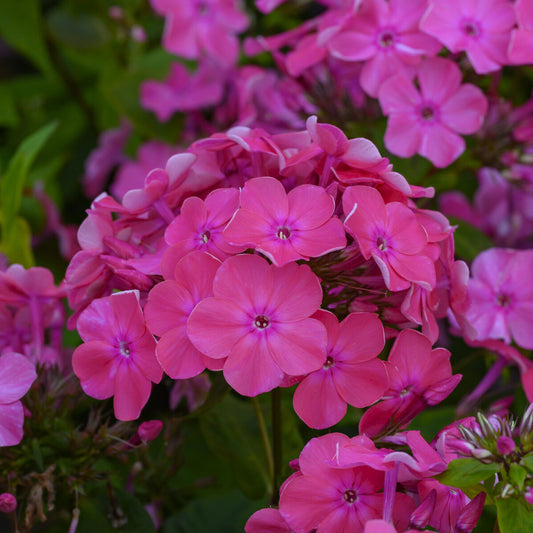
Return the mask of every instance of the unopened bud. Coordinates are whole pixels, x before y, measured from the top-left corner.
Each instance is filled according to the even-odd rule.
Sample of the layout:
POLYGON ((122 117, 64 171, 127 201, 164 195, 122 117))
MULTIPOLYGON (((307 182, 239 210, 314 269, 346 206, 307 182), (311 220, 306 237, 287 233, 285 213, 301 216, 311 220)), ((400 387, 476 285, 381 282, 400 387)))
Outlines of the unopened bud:
POLYGON ((163 422, 159 420, 152 420, 141 423, 138 429, 138 434, 141 441, 146 442, 150 442, 156 438, 160 433, 163 427, 163 422))
POLYGON ((495 435, 495 429, 491 423, 489 421, 482 413, 478 413, 477 417, 476 417, 481 429, 483 436, 488 437, 494 437, 495 435))
POLYGON ((17 506, 17 501, 14 495, 10 493, 2 493, 0 496, 0 512, 5 513, 10 513, 16 510, 17 506))
POLYGON ((501 491, 501 498, 507 498, 513 495, 515 491, 514 487, 510 484, 505 484, 501 491))
POLYGON ((504 456, 511 455, 509 454, 513 453, 516 447, 514 440, 511 438, 503 435, 498 438, 497 443, 497 449, 498 453, 504 456))
POLYGON ((472 456, 477 459, 481 461, 494 457, 492 453, 488 450, 478 448, 471 451, 472 456))
POLYGON ((461 512, 457 520, 454 533, 471 533, 475 527, 482 513, 486 496, 486 492, 481 492, 466 505, 461 512))
POLYGON ((436 490, 432 489, 426 497, 421 503, 413 512, 410 517, 409 528, 421 530, 425 528, 429 523, 434 512, 437 494, 436 490))

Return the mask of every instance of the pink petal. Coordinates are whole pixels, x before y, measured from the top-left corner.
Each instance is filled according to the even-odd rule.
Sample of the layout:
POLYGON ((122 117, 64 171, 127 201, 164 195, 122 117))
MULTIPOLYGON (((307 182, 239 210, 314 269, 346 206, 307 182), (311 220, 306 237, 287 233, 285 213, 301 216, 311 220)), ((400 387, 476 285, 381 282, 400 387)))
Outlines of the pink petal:
POLYGON ((138 418, 142 409, 146 404, 149 398, 151 391, 151 383, 139 370, 136 366, 125 360, 120 366, 117 372, 115 380, 114 410, 116 418, 123 421, 134 420, 138 418))
POLYGON ((177 327, 165 333, 157 344, 157 358, 165 373, 173 379, 185 379, 193 377, 201 373, 205 368, 201 353, 191 344, 185 327, 177 327))
POLYGON ((260 216, 254 212, 243 209, 239 209, 223 232, 224 239, 233 244, 240 245, 248 245, 253 248, 260 243, 267 242, 270 240, 280 240, 276 238, 277 224, 260 216))
POLYGON ((248 180, 241 192, 241 208, 251 211, 270 222, 277 223, 285 223, 289 212, 289 206, 286 192, 281 182, 274 178, 270 177, 261 177, 248 180))
POLYGON ((144 319, 138 297, 138 291, 125 291, 112 294, 109 298, 111 312, 115 319, 116 323, 115 334, 126 336, 131 339, 139 337, 143 335, 146 328, 144 319))
POLYGON ((37 377, 34 365, 23 355, 16 353, 4 353, 0 358, 0 404, 8 404, 17 401, 26 394, 37 377))
POLYGON ((379 102, 384 114, 388 115, 392 113, 399 113, 412 114, 414 109, 421 103, 422 99, 419 93, 416 89, 412 81, 402 76, 393 77, 384 82, 379 92, 379 102))
POLYGON ((196 197, 189 197, 183 203, 180 213, 168 227, 165 232, 165 239, 170 246, 183 240, 190 239, 198 233, 200 229, 206 224, 207 211, 204 202, 200 199, 196 197))
POLYGON ((332 350, 335 359, 347 363, 357 363, 369 360, 380 354, 384 347, 385 341, 385 336, 382 323, 376 315, 369 313, 351 313, 341 322, 339 326, 337 339, 332 350))
POLYGON ((461 71, 454 61, 437 57, 422 62, 418 68, 418 79, 423 97, 435 104, 439 107, 456 93, 459 88, 461 81, 461 71))
POLYGON ((346 244, 346 238, 343 224, 338 218, 332 218, 318 228, 306 231, 294 231, 290 240, 293 247, 301 256, 308 257, 317 257, 324 255, 333 251, 345 248, 346 244))
POLYGON ((377 48, 373 41, 373 35, 362 33, 355 31, 344 31, 332 37, 328 43, 328 49, 333 56, 346 61, 357 61, 366 60, 377 54, 377 48))
POLYGON ((422 140, 422 132, 418 118, 411 112, 392 113, 388 118, 387 127, 384 138, 385 145, 389 151, 396 155, 403 157, 410 157, 419 152, 422 140))
POLYGON ((437 168, 443 168, 447 166, 460 156, 463 152, 465 148, 465 143, 464 139, 444 126, 434 123, 424 131, 419 151, 418 153, 431 161, 437 168))
MULTIPOLYGON (((436 275, 434 263, 426 256, 421 254, 416 256, 409 256, 400 253, 396 254, 389 254, 388 259, 391 267, 399 276, 407 280, 418 284, 427 290, 431 291, 436 285, 436 275)), ((391 290, 394 290, 391 285, 391 290)))
POLYGON ((193 251, 179 261, 175 269, 175 277, 190 293, 195 304, 207 297, 213 295, 213 282, 218 269, 222 263, 217 259, 207 253, 198 251, 193 251))
POLYGON ((455 131, 462 134, 471 134, 476 132, 482 125, 487 109, 487 100, 479 88, 469 84, 466 84, 461 86, 451 98, 443 104, 440 110, 440 116, 442 121, 446 126, 455 131))
POLYGON ((305 184, 292 189, 288 194, 289 210, 289 218, 291 222, 291 228, 299 230, 307 230, 316 228, 320 226, 330 219, 335 208, 335 203, 332 197, 321 187, 305 184), (312 210, 308 206, 313 206, 312 210))
POLYGON ((7 404, 0 404, 0 447, 5 446, 11 446, 19 444, 22 439, 23 435, 24 412, 22 403, 19 401, 7 404))
POLYGON ((162 369, 156 357, 156 344, 155 340, 150 332, 146 330, 144 335, 130 344, 131 357, 130 357, 133 362, 139 369, 143 373, 145 377, 153 382, 158 383, 162 377, 162 369))

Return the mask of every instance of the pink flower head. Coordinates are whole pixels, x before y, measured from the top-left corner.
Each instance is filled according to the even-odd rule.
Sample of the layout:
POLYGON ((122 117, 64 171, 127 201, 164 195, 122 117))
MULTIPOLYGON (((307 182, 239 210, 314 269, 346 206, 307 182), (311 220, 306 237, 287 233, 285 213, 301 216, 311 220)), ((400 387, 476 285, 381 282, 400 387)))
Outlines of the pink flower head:
POLYGON ((249 245, 265 255, 277 265, 282 266, 292 261, 320 256, 332 251, 346 247, 346 239, 342 223, 336 217, 332 217, 335 206, 334 200, 323 188, 312 185, 302 185, 294 188, 287 194, 283 186, 277 179, 269 177, 261 177, 247 181, 242 191, 240 200, 241 206, 223 233, 226 240, 237 245, 249 245))
POLYGON ((0 496, 0 512, 5 513, 10 513, 15 511, 17 507, 17 501, 14 495, 10 493, 2 493, 0 496))
POLYGON ((508 57, 513 64, 533 64, 533 4, 528 0, 515 0, 514 7, 519 28, 513 29, 509 46, 508 57))
POLYGON ((165 28, 163 38, 163 47, 170 52, 189 59, 198 59, 204 54, 210 57, 223 66, 231 66, 237 58, 238 52, 238 42, 236 35, 248 27, 248 19, 244 12, 238 9, 238 0, 192 0, 188 1, 166 0, 151 0, 152 7, 159 13, 165 16, 165 28))
POLYGON ((228 357, 224 365, 224 375, 229 384, 240 394, 253 396, 273 389, 281 384, 285 374, 297 377, 321 368, 326 358, 326 333, 324 325, 319 321, 311 317, 319 307, 322 299, 322 292, 318 278, 311 271, 307 265, 288 264, 283 267, 270 266, 265 259, 254 255, 237 255, 226 260, 218 270, 213 283, 213 297, 200 301, 189 317, 187 327, 190 340, 203 354, 216 359, 228 357))
POLYGON ((391 350, 388 361, 391 365, 388 366, 390 386, 385 395, 385 400, 369 408, 364 414, 360 422, 360 432, 372 436, 378 435, 389 428, 393 430, 405 428, 413 418, 429 405, 435 405, 448 396, 454 389, 461 378, 460 374, 453 375, 450 362, 450 352, 442 348, 431 350, 431 343, 427 337, 417 331, 405 329, 400 332, 391 350))
POLYGON ((21 440, 23 436, 24 409, 22 404, 19 400, 26 394, 37 377, 34 365, 24 356, 20 354, 12 352, 8 352, 0 356, 0 446, 12 446, 18 444, 21 440))
POLYGON ((371 96, 376 97, 380 86, 385 80, 395 74, 405 73, 407 75, 411 66, 419 63, 424 55, 432 56, 438 53, 441 47, 440 43, 433 38, 419 30, 419 21, 427 6, 427 0, 374 0, 370 2, 364 2, 353 22, 335 35, 328 43, 328 48, 331 54, 346 61, 365 61, 361 74, 360 82, 363 89, 371 96))
POLYGON ((472 278, 469 283, 468 290, 471 301, 471 306, 466 316, 477 331, 476 340, 495 339, 503 339, 506 343, 510 343, 512 338, 521 348, 533 349, 533 318, 531 312, 533 304, 533 285, 530 281, 530 273, 533 268, 533 250, 517 250, 493 248, 482 252, 474 261, 472 265, 472 278))
POLYGON ((345 224, 348 231, 356 238, 365 259, 373 258, 382 273, 386 285, 392 292, 407 289, 415 282, 430 291, 436 284, 434 263, 427 254, 428 237, 426 231, 418 222, 415 215, 408 207, 398 202, 385 203, 377 189, 365 186, 355 186, 347 189, 343 196, 343 207, 346 215, 345 224))
POLYGON ((476 72, 482 74, 498 70, 507 62, 507 52, 511 31, 515 22, 515 16, 512 3, 507 0, 452 0, 445 2, 438 0, 430 0, 429 7, 420 24, 421 29, 438 39, 454 53, 465 51, 476 72))
POLYGON ((437 167, 446 167, 464 152, 465 144, 460 134, 472 134, 481 127, 487 108, 487 100, 479 88, 470 84, 461 84, 461 73, 459 68, 453 61, 437 57, 423 61, 417 68, 417 78, 420 89, 416 88, 414 82, 403 76, 392 77, 383 83, 379 92, 379 100, 384 114, 389 117, 385 137, 385 144, 390 151, 402 157, 410 157, 417 153, 427 158, 437 167))
POLYGON ((82 388, 88 395, 101 400, 114 396, 114 406, 115 416, 120 420, 132 420, 138 418, 150 395, 152 382, 158 383, 162 376, 162 370, 155 356, 156 341, 146 327, 139 301, 138 291, 126 291, 93 301, 90 305, 79 317, 77 326, 84 343, 75 349, 72 359, 73 369, 80 380, 82 388))
POLYGON ((321 429, 332 426, 341 420, 346 413, 347 404, 360 408, 366 407, 379 399, 388 387, 388 378, 384 363, 376 358, 384 347, 385 339, 383 327, 377 316, 369 313, 352 313, 339 324, 336 318, 332 313, 320 310, 313 316, 323 322, 328 334, 327 359, 322 368, 306 376, 298 386, 294 395, 294 408, 302 420, 311 427, 321 429))
POLYGON ((224 237, 222 232, 239 206, 239 190, 231 188, 213 190, 204 200, 196 197, 189 197, 183 203, 179 214, 167 228, 165 232, 165 240, 170 246, 162 260, 161 266, 164 277, 172 280, 174 267, 177 261, 193 250, 204 251, 221 260, 245 250, 246 246, 229 244, 224 237))
POLYGON ((245 533, 292 533, 292 530, 285 521, 281 515, 278 509, 270 508, 261 509, 253 514, 246 523, 245 528, 245 533))
POLYGON ((190 378, 199 374, 207 367, 215 369, 218 365, 198 351, 188 338, 186 324, 190 314, 198 302, 213 295, 212 286, 214 277, 221 263, 211 255, 200 251, 188 253, 176 266, 173 274, 174 280, 164 281, 154 286, 149 294, 145 310, 146 321, 151 333, 160 337, 157 347, 157 358, 164 371, 173 379, 183 379, 190 378))

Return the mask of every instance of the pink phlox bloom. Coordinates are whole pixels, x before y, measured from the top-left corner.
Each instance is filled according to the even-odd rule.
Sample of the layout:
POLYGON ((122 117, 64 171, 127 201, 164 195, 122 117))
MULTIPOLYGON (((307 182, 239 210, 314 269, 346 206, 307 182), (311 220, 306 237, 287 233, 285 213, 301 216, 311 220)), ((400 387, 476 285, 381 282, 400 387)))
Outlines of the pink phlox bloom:
POLYGON ((335 205, 334 199, 322 188, 314 185, 302 185, 294 188, 287 194, 281 182, 271 177, 260 177, 247 181, 240 194, 240 207, 222 234, 229 243, 240 245, 247 245, 264 254, 276 265, 282 266, 292 261, 320 256, 346 247, 346 239, 342 223, 339 219, 333 216, 335 205))
POLYGON ((114 167, 123 162, 125 158, 123 150, 132 130, 131 126, 127 121, 123 120, 118 128, 104 131, 100 136, 98 142, 98 147, 91 152, 85 163, 85 171, 82 181, 85 194, 88 198, 93 198, 102 192, 109 176, 114 167))
POLYGON ((187 321, 196 304, 204 299, 213 295, 213 280, 221 262, 211 255, 200 251, 193 251, 184 257, 175 266, 174 279, 161 282, 153 287, 149 294, 145 309, 146 323, 152 334, 160 337, 156 351, 157 358, 164 371, 173 379, 187 379, 198 375, 207 367, 213 369, 220 368, 219 361, 214 361, 200 353, 190 341, 187 334, 187 321))
POLYGON ((388 367, 390 386, 383 401, 371 407, 364 413, 360 423, 360 433, 365 433, 370 436, 375 436, 383 432, 405 428, 413 418, 428 406, 437 404, 449 395, 457 385, 461 378, 459 374, 452 375, 450 360, 450 352, 442 348, 431 350, 431 341, 421 333, 413 330, 402 330, 395 341, 390 353, 388 361, 388 367))
POLYGON ((173 279, 174 267, 179 260, 191 251, 196 250, 204 251, 221 260, 244 251, 246 246, 230 244, 223 236, 223 231, 239 206, 239 190, 231 188, 213 190, 204 201, 196 197, 189 197, 183 203, 179 214, 165 230, 165 239, 170 247, 162 258, 161 267, 163 275, 166 279, 173 279))
POLYGON ((533 284, 529 283, 529 273, 533 267, 533 250, 518 250, 494 248, 482 252, 474 261, 472 265, 472 278, 468 286, 468 290, 471 301, 471 306, 467 314, 468 319, 477 331, 476 340, 495 339, 501 339, 508 344, 513 340, 521 347, 528 349, 533 349, 533 325, 532 321, 533 299, 533 284))
POLYGON ((412 66, 420 62, 423 56, 435 56, 442 47, 437 40, 419 30, 419 22, 427 6, 427 0, 375 0, 370 2, 364 2, 353 23, 347 26, 328 41, 328 50, 333 55, 347 61, 365 61, 361 74, 360 83, 367 94, 376 98, 382 82, 393 75, 404 73, 408 76, 412 66))
MULTIPOLYGON (((382 518, 384 495, 382 491, 384 483, 384 472, 365 465, 347 466, 333 466, 332 463, 341 450, 358 438, 350 439, 341 433, 333 433, 308 441, 299 458, 300 471, 289 478, 281 491, 279 508, 281 514, 293 531, 306 532, 315 529, 319 531, 348 531, 356 533, 363 533, 367 520, 382 518)), ((393 521, 403 531, 407 526, 410 512, 414 507, 413 500, 404 494, 397 493, 393 513, 393 521)))
POLYGON ((307 266, 290 263, 282 267, 270 266, 265 259, 255 255, 237 255, 227 259, 218 270, 213 283, 213 297, 200 301, 192 312, 187 323, 188 335, 194 346, 205 355, 218 359, 227 358, 224 364, 224 375, 229 384, 239 393, 248 396, 254 396, 279 386, 285 375, 300 376, 321 368, 325 361, 327 337, 324 325, 312 317, 322 302, 322 290, 318 279, 307 266))
POLYGON ((138 291, 127 291, 114 294, 108 297, 94 300, 78 319, 78 331, 84 343, 77 347, 72 356, 73 369, 78 378, 85 393, 97 399, 106 399, 113 396, 115 416, 120 420, 132 420, 138 418, 150 395, 152 382, 158 383, 162 376, 162 369, 155 356, 156 341, 146 326, 140 305, 138 291))
POLYGON ((436 57, 422 61, 417 68, 417 78, 420 89, 415 86, 413 80, 400 75, 391 77, 382 84, 379 93, 379 100, 384 114, 388 116, 387 128, 384 139, 386 147, 393 153, 402 157, 410 157, 417 153, 427 158, 437 167, 446 167, 462 154, 466 144, 460 134, 473 134, 481 127, 487 108, 487 99, 479 88, 470 84, 461 84, 461 70, 452 60, 436 57))
POLYGON ((414 213, 406 206, 398 202, 385 203, 382 197, 377 190, 366 186, 354 186, 345 190, 342 201, 346 218, 344 223, 346 228, 356 239, 363 255, 367 259, 373 258, 382 273, 386 286, 393 291, 408 289, 413 282, 429 290, 435 287, 436 279, 434 263, 427 254, 428 234, 418 222, 414 213))
POLYGON ((278 509, 270 508, 266 508, 255 512, 247 521, 245 527, 245 533, 292 533, 292 529, 288 525, 281 515, 278 509))
POLYGON ((64 293, 64 289, 56 287, 52 273, 47 268, 41 267, 31 267, 27 269, 19 264, 12 264, 4 272, 0 271, 0 301, 12 304, 16 306, 23 305, 27 305, 31 299, 52 300, 61 298, 64 293))
POLYGON ((516 0, 513 4, 515 11, 518 24, 518 28, 513 29, 508 51, 508 58, 512 64, 533 64, 533 5, 527 0, 516 0))
POLYGON ((140 87, 140 102, 144 108, 154 112, 160 122, 167 122, 175 112, 190 112, 214 106, 220 103, 224 92, 224 83, 228 73, 212 61, 204 59, 199 65, 195 72, 190 73, 182 63, 173 63, 168 78, 162 82, 151 80, 144 81, 140 87))
POLYGON ((176 409, 183 397, 185 399, 189 412, 192 412, 202 405, 205 401, 211 388, 211 383, 208 376, 205 374, 200 374, 192 378, 184 380, 177 380, 174 384, 169 395, 169 406, 171 410, 176 409))
POLYGON ((0 447, 17 445, 21 440, 23 436, 24 409, 20 399, 26 394, 37 377, 34 365, 24 356, 18 353, 12 352, 4 352, 0 357, 0 447))
POLYGON ((295 411, 308 426, 318 429, 329 427, 339 422, 346 413, 346 404, 361 408, 366 407, 381 398, 388 386, 388 378, 385 366, 377 357, 384 347, 385 339, 383 327, 377 315, 366 313, 351 313, 339 324, 334 314, 320 309, 314 316, 325 325, 328 335, 327 358, 322 368, 306 376, 298 386, 295 392, 293 402, 295 411))
POLYGON ((501 66, 507 64, 507 50, 512 29, 515 23, 515 15, 512 3, 507 0, 467 0, 454 0, 444 3, 439 0, 430 0, 428 9, 419 25, 422 30, 438 39, 453 53, 465 51, 468 58, 477 73, 482 74, 499 70, 501 66))
POLYGON ((137 159, 124 161, 119 167, 112 184, 110 190, 115 198, 121 201, 125 193, 132 189, 140 189, 144 187, 145 178, 150 171, 155 168, 164 168, 167 161, 177 150, 169 145, 159 141, 148 141, 140 146, 137 152, 137 159))
POLYGON ((232 66, 236 60, 238 55, 238 41, 236 35, 246 29, 248 25, 248 18, 244 12, 239 9, 239 3, 235 0, 193 0, 185 2, 177 2, 173 0, 151 0, 152 7, 160 14, 165 15, 165 27, 163 37, 163 46, 166 50, 179 56, 191 59, 198 59, 205 54, 223 66, 232 66))

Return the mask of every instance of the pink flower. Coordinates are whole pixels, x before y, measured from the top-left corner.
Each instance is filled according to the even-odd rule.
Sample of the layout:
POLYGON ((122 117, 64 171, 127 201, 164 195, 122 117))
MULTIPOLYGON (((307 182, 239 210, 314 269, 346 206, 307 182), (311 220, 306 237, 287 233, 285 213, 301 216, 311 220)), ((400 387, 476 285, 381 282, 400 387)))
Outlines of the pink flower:
POLYGON ((375 0, 370 2, 364 2, 353 22, 335 35, 327 44, 331 54, 346 61, 365 61, 361 73, 360 82, 363 89, 371 96, 376 97, 382 83, 393 75, 403 73, 407 74, 412 66, 418 64, 424 55, 434 56, 441 48, 440 43, 428 35, 421 32, 418 27, 420 19, 427 6, 426 0, 375 0))
POLYGON ((460 134, 472 134, 480 128, 487 109, 487 101, 480 89, 470 84, 461 84, 461 73, 459 68, 453 61, 436 57, 422 62, 417 69, 417 78, 420 89, 416 88, 413 81, 401 76, 393 77, 384 82, 379 92, 379 100, 384 114, 389 117, 385 137, 385 145, 391 152, 402 157, 410 157, 417 153, 427 158, 437 167, 444 167, 450 164, 464 151, 465 143, 460 134))
POLYGON ((528 0, 516 0, 514 6, 518 23, 518 28, 513 29, 509 46, 508 57, 513 64, 533 64, 533 4, 528 0))
POLYGON ((515 16, 512 4, 507 0, 450 0, 446 2, 439 0, 430 0, 429 7, 420 24, 421 29, 438 39, 454 53, 465 51, 476 72, 482 74, 498 70, 507 62, 507 49, 509 42, 511 30, 515 22, 515 16))
POLYGON ((503 339, 506 343, 510 343, 512 338, 521 348, 533 349, 533 285, 530 281, 530 274, 533 268, 533 250, 517 250, 493 248, 482 252, 474 261, 472 265, 472 276, 468 288, 469 295, 471 299, 471 306, 466 315, 468 319, 477 331, 476 340, 493 339, 503 339))
POLYGON ((278 509, 270 508, 265 509, 261 509, 253 514, 246 523, 245 528, 245 533, 292 533, 292 530, 285 521, 281 515, 278 509))
POLYGON ((366 185, 347 188, 343 196, 343 206, 346 216, 345 225, 349 232, 356 238, 365 259, 373 258, 382 273, 386 286, 393 291, 408 289, 413 281, 430 291, 435 285, 435 266, 427 254, 428 237, 426 231, 418 222, 414 213, 406 206, 398 202, 393 202, 386 204, 377 190, 366 185))
POLYGON ((80 380, 82 388, 88 395, 101 400, 114 396, 114 406, 115 416, 120 420, 132 420, 138 418, 150 395, 152 382, 159 383, 163 374, 155 355, 156 342, 146 327, 139 302, 137 291, 126 291, 93 301, 89 307, 79 316, 77 328, 84 343, 74 350, 72 361, 74 371, 80 380))
POLYGON ((327 358, 322 368, 306 376, 298 386, 294 395, 294 409, 306 424, 316 429, 321 429, 332 426, 341 420, 346 413, 347 404, 360 408, 368 406, 380 398, 388 387, 388 378, 384 363, 376 358, 384 347, 385 338, 383 327, 377 316, 369 313, 352 313, 339 324, 336 318, 332 313, 320 310, 314 316, 325 325, 328 335, 327 358))
POLYGON ((213 283, 213 297, 201 301, 194 309, 189 318, 187 326, 190 341, 206 356, 219 359, 227 357, 224 367, 224 375, 229 384, 240 394, 252 396, 274 389, 280 385, 285 374, 293 376, 303 375, 318 369, 324 364, 326 357, 326 331, 322 323, 310 317, 319 308, 322 298, 322 292, 318 278, 311 271, 307 265, 288 264, 283 267, 270 266, 262 257, 251 255, 239 255, 227 259, 218 270, 213 283))
POLYGON ((2 493, 0 496, 0 512, 5 513, 10 513, 15 511, 17 507, 17 501, 14 495, 10 493, 2 493))
POLYGON ((21 440, 23 436, 24 408, 22 404, 19 400, 27 393, 30 387, 37 377, 34 365, 25 357, 17 353, 11 352, 0 355, 0 446, 12 446, 18 444, 21 440))
POLYGON ((222 235, 230 242, 239 245, 249 245, 265 255, 276 265, 281 266, 293 261, 319 256, 346 247, 346 239, 342 223, 336 217, 332 217, 335 207, 334 199, 322 188, 314 185, 302 185, 294 188, 287 194, 283 186, 277 179, 269 177, 261 177, 247 181, 241 193, 240 206, 222 235))
POLYGON ((458 374, 452 375, 450 360, 450 352, 442 348, 431 350, 431 342, 422 334, 413 330, 402 330, 398 336, 391 350, 388 360, 388 366, 390 386, 385 395, 385 400, 369 408, 364 414, 360 422, 360 433, 365 433, 370 436, 374 436, 386 430, 395 430, 403 428, 418 414, 429 405, 436 405, 450 394, 462 377, 458 374))
POLYGON ((207 367, 214 369, 219 365, 198 351, 188 338, 186 324, 190 314, 198 302, 213 295, 212 286, 214 277, 221 263, 211 255, 198 251, 187 254, 176 266, 173 275, 174 280, 164 281, 158 284, 150 291, 145 309, 146 322, 151 333, 160 337, 156 351, 158 360, 165 372, 173 379, 186 379, 198 375, 207 367))

